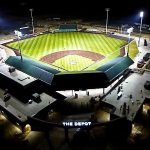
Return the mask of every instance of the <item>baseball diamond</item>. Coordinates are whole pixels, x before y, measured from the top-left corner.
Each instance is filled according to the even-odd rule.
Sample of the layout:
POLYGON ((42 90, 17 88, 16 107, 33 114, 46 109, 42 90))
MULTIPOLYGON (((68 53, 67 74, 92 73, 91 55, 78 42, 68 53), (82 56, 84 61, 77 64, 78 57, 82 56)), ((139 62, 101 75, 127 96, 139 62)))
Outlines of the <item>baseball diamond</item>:
MULTIPOLYGON (((83 32, 59 32, 57 33, 51 33, 43 34, 36 36, 20 40, 21 41, 14 41, 6 44, 6 46, 15 50, 19 54, 20 50, 22 54, 23 55, 31 58, 34 60, 42 62, 48 65, 52 68, 63 71, 80 71, 85 69, 86 70, 95 70, 101 66, 102 65, 108 62, 114 58, 125 55, 126 48, 125 48, 128 43, 128 39, 123 39, 122 37, 106 35, 105 34, 95 33, 89 32, 91 33, 83 32)), ((132 48, 130 48, 130 52, 132 55, 136 55, 137 51, 133 54, 132 48)), ((132 58, 134 56, 128 55, 132 58)))
POLYGON ((103 55, 90 51, 74 50, 70 50, 65 51, 61 51, 57 52, 47 55, 40 59, 40 61, 44 62, 48 64, 53 64, 51 65, 57 66, 62 69, 68 71, 74 71, 74 70, 78 71, 83 70, 92 64, 96 61, 103 59, 104 57, 103 55))
POLYGON ((40 59, 40 60, 48 63, 52 63, 56 61, 56 60, 66 56, 69 55, 77 55, 85 57, 90 59, 94 61, 100 60, 104 58, 104 56, 100 54, 98 54, 94 52, 87 51, 77 50, 70 50, 66 51, 61 51, 50 54, 45 56, 40 59))

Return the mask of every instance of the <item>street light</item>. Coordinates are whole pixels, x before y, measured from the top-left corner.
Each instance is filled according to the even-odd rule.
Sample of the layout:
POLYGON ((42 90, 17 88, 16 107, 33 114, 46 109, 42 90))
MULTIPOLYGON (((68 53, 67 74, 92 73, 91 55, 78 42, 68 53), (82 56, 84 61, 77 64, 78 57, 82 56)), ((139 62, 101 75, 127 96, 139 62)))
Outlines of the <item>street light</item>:
POLYGON ((34 36, 34 25, 33 16, 32 11, 33 13, 33 9, 32 8, 30 9, 29 10, 31 14, 31 18, 32 26, 32 33, 34 36))
POLYGON ((138 46, 139 48, 141 35, 142 29, 142 24, 144 13, 142 10, 140 13, 141 22, 140 25, 140 32, 139 37, 138 46))
POLYGON ((105 8, 106 12, 107 12, 106 23, 106 35, 107 33, 108 21, 108 13, 110 9, 109 8, 105 8))

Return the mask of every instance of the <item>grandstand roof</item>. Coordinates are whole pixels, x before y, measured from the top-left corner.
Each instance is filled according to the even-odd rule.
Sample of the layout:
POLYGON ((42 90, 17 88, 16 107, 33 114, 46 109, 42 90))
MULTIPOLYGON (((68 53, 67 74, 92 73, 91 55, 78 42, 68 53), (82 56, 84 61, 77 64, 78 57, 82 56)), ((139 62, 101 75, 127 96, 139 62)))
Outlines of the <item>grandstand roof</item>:
POLYGON ((103 71, 107 76, 109 80, 110 81, 111 81, 119 75, 131 65, 133 64, 133 60, 129 57, 119 57, 117 58, 116 58, 111 61, 105 65, 102 66, 97 69, 99 71, 103 71))
POLYGON ((12 66, 13 66, 19 70, 36 78, 46 83, 56 90, 74 89, 79 90, 77 89, 103 88, 107 87, 109 85, 120 75, 132 64, 133 64, 133 60, 129 57, 128 56, 124 57, 119 57, 112 60, 108 63, 107 64, 100 67, 96 70, 94 71, 90 71, 70 72, 64 72, 62 73, 56 70, 37 62, 25 57, 23 57, 23 61, 20 60, 20 57, 16 56, 10 56, 6 61, 6 63, 12 66))
POLYGON ((30 75, 49 84, 51 84, 54 74, 60 72, 56 70, 49 67, 43 65, 27 58, 23 57, 23 61, 21 61, 20 57, 16 56, 10 56, 6 61, 7 65, 8 63, 9 65, 14 67, 23 72, 25 72, 25 73, 30 75))

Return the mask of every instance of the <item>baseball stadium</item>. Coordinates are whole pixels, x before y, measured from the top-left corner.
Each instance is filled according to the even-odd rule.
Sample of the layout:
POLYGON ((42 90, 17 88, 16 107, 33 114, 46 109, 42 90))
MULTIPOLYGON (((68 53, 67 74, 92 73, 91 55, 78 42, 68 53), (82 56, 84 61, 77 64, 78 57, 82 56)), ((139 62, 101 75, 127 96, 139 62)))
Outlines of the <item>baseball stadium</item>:
MULTIPOLYGON (((24 63, 28 63, 35 64, 41 67, 48 72, 50 72, 49 79, 41 79, 45 81, 50 80, 48 83, 52 85, 61 89, 84 88, 88 88, 86 83, 86 87, 81 85, 75 85, 74 81, 78 78, 78 81, 83 83, 86 78, 90 83, 89 78, 94 78, 98 75, 101 78, 105 78, 103 72, 107 70, 113 71, 112 66, 123 61, 127 61, 131 65, 132 60, 136 55, 138 53, 138 49, 134 40, 119 36, 111 34, 107 34, 96 32, 88 32, 78 31, 77 24, 72 24, 68 25, 64 24, 60 25, 58 30, 50 33, 45 33, 35 36, 29 38, 21 39, 5 44, 7 46, 15 51, 17 55, 21 55, 24 63), (68 82, 72 85, 66 85, 68 82), (60 84, 63 85, 65 84, 66 86, 60 86, 60 84)), ((11 57, 5 62, 18 68, 19 63, 15 62, 20 60, 20 56, 16 57, 11 57)), ((99 82, 96 86, 92 80, 91 85, 89 82, 89 88, 99 87, 100 86, 99 82)), ((128 65, 124 68, 120 70, 122 71, 127 68, 128 68, 128 65)), ((24 68, 22 68, 24 72, 28 71, 24 68)), ((31 70, 29 74, 33 73, 31 70)))
MULTIPOLYGON (((148 96, 144 92, 143 85, 136 81, 145 82, 149 74, 141 78, 141 74, 134 73, 130 67, 134 62, 136 57, 139 52, 135 39, 130 38, 127 34, 123 35, 111 32, 107 33, 100 31, 79 30, 76 24, 61 24, 59 28, 52 31, 21 37, 18 36, 12 40, 1 45, 7 51, 14 52, 3 62, 1 62, 0 73, 0 117, 7 118, 14 123, 22 136, 28 140, 26 137, 36 131, 44 133, 48 140, 49 147, 53 147, 59 145, 53 141, 58 139, 58 134, 62 135, 62 139, 69 145, 74 147, 77 134, 88 133, 87 137, 92 137, 96 148, 102 136, 111 140, 116 139, 125 139, 132 135, 135 128, 135 120, 144 109, 142 109, 150 105, 145 102, 148 96), (132 91, 141 90, 138 94, 132 91)), ((85 137, 77 140, 85 143, 82 139, 86 139, 86 143, 90 143, 85 137)), ((81 144, 75 144, 80 147, 81 144)), ((83 144, 85 148, 87 144, 83 144)))

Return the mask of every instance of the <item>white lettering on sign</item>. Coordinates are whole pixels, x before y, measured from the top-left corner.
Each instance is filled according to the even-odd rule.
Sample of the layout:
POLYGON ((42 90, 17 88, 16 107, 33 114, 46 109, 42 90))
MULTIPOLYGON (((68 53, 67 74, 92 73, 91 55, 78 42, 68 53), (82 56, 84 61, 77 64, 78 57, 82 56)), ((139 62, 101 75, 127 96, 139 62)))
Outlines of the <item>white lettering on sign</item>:
POLYGON ((73 126, 73 122, 63 122, 63 125, 66 126, 73 126))
POLYGON ((91 124, 91 122, 80 122, 77 121, 73 122, 63 122, 63 125, 66 126, 90 126, 91 124))

